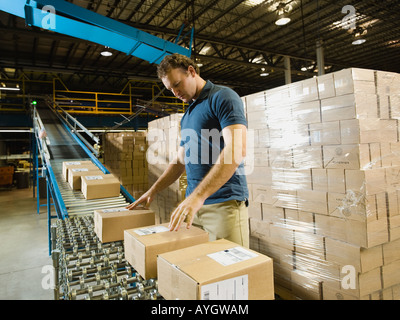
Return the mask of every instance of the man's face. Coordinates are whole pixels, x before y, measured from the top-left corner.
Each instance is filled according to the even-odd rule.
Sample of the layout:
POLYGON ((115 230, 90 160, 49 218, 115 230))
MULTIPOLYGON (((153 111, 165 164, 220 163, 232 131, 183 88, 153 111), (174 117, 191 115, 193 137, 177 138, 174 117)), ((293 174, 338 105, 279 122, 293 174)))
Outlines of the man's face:
POLYGON ((187 103, 191 102, 195 98, 196 92, 196 88, 195 73, 194 68, 190 66, 187 70, 183 70, 179 68, 170 70, 165 77, 162 78, 162 81, 165 87, 172 92, 174 96, 187 103))

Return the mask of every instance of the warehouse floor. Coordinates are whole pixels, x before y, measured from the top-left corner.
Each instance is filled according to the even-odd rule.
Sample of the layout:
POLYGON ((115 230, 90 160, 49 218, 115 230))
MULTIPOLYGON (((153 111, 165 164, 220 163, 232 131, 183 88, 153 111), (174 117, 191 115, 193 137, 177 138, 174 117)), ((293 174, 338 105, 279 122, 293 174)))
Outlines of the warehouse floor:
POLYGON ((0 190, 0 197, 0 300, 51 300, 54 298, 53 291, 42 287, 42 281, 45 287, 49 283, 50 273, 49 268, 42 268, 45 266, 52 266, 52 261, 48 251, 47 214, 47 207, 40 207, 40 214, 37 214, 36 200, 33 196, 33 192, 31 188, 22 189, 0 190))

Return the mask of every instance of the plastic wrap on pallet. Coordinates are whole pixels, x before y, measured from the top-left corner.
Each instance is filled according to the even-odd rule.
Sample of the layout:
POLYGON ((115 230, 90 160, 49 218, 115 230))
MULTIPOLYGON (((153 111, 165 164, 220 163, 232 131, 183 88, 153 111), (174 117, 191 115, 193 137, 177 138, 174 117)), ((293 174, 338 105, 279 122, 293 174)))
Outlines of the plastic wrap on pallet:
POLYGON ((246 159, 246 171, 250 194, 249 210, 252 247, 272 257, 275 265, 275 281, 278 288, 295 298, 308 299, 395 299, 400 286, 400 271, 394 271, 400 264, 400 197, 400 145, 398 121, 400 117, 400 75, 395 73, 351 68, 250 95, 243 98, 247 115, 250 141, 246 159))

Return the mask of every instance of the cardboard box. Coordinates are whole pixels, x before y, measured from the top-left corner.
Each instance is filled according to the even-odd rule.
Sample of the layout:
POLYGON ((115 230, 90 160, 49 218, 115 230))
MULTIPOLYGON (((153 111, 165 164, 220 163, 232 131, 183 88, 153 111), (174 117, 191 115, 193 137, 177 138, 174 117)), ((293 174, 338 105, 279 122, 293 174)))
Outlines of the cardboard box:
POLYGON ((341 241, 337 240, 327 237, 325 237, 326 260, 337 265, 342 266, 350 265, 354 267, 356 271, 364 273, 379 267, 383 265, 383 259, 382 248, 378 246, 367 249, 341 241))
POLYGON ((338 96, 354 92, 375 93, 374 72, 373 70, 365 69, 353 68, 349 68, 338 71, 333 74, 336 93, 337 97, 338 96))
POLYGON ((189 230, 184 223, 178 232, 173 232, 169 231, 167 223, 156 225, 150 225, 145 228, 139 228, 129 229, 124 231, 124 244, 125 258, 143 278, 148 279, 157 277, 157 255, 163 253, 195 245, 209 241, 209 237, 208 232, 193 226, 189 230))
POLYGON ((334 145, 332 146, 323 146, 324 164, 324 168, 332 168, 353 169, 360 169, 360 158, 358 145, 334 145))
POLYGON ((378 292, 382 289, 382 285, 380 272, 380 268, 375 269, 365 273, 353 273, 350 268, 348 269, 344 268, 340 275, 338 283, 339 285, 332 286, 324 282, 322 285, 323 291, 323 300, 371 300, 370 294, 371 295, 378 292))
POLYGON ((310 124, 309 131, 310 129, 310 135, 311 145, 328 145, 341 144, 341 133, 339 123, 339 121, 332 121, 320 123, 310 124))
POLYGON ((327 170, 325 169, 320 169, 314 168, 316 169, 312 169, 312 188, 313 190, 322 191, 328 191, 328 181, 327 170))
POLYGON ((296 101, 304 102, 316 100, 318 99, 318 92, 317 79, 313 77, 305 80, 296 82, 289 85, 289 90, 290 100, 298 102, 296 101))
POLYGON ((286 156, 286 162, 290 162, 291 165, 290 159, 293 159, 293 166, 286 166, 291 167, 304 169, 313 168, 322 168, 322 151, 320 146, 302 146, 300 147, 295 147, 292 149, 293 157, 286 156))
POLYGON ((94 211, 94 231, 102 243, 124 240, 124 230, 152 225, 155 223, 155 215, 153 211, 148 209, 139 209, 129 210, 123 207, 119 208, 111 208, 94 211))
POLYGON ((366 220, 367 216, 365 198, 362 193, 355 191, 351 190, 346 193, 328 193, 328 205, 329 215, 341 218, 356 220, 363 222, 366 220))
POLYGON ((75 190, 81 190, 81 176, 103 174, 101 170, 97 168, 97 169, 93 168, 90 166, 81 166, 83 167, 76 168, 72 167, 68 169, 68 182, 72 189, 75 190))
POLYGON ((322 99, 334 97, 336 95, 335 90, 333 75, 332 73, 328 73, 330 74, 321 75, 317 77, 319 99, 323 100, 322 99))
POLYGON ((120 192, 120 183, 118 179, 112 174, 97 174, 99 175, 83 176, 81 178, 81 190, 83 194, 86 199, 97 199, 102 198, 115 197, 119 196, 120 192))
POLYGON ((312 101, 301 103, 294 103, 292 107, 292 116, 294 120, 298 123, 308 124, 320 122, 321 120, 320 101, 318 100, 314 100, 316 101, 312 101))
POLYGON ((240 246, 228 240, 221 239, 215 241, 158 255, 158 290, 163 297, 168 300, 177 299, 190 300, 274 300, 273 262, 270 257, 240 246))
POLYGON ((354 94, 348 94, 346 95, 340 96, 321 100, 321 108, 322 122, 340 120, 356 119, 355 99, 354 94))
POLYGON ((328 214, 327 193, 323 191, 311 190, 297 190, 298 210, 323 214, 328 214))
POLYGON ((92 161, 88 160, 84 160, 86 161, 64 161, 63 163, 62 172, 64 180, 68 181, 68 168, 73 166, 77 166, 78 167, 84 165, 92 165, 96 167, 96 168, 98 167, 94 165, 92 161))
POLYGON ((341 143, 344 144, 356 144, 360 143, 360 129, 359 120, 357 119, 351 119, 349 120, 342 120, 340 121, 340 125, 341 143))
POLYGON ((345 184, 345 180, 344 169, 327 169, 328 187, 328 192, 339 193, 345 193, 346 186, 345 184))

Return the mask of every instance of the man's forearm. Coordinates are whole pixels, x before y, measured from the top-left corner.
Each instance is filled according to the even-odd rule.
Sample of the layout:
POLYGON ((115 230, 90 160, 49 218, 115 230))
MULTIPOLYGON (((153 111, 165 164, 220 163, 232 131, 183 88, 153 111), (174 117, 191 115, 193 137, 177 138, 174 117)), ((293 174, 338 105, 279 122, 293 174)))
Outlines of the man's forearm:
POLYGON ((161 191, 170 185, 174 182, 182 175, 185 170, 185 166, 178 161, 175 163, 171 163, 164 172, 151 187, 150 189, 153 193, 157 193, 161 191))

